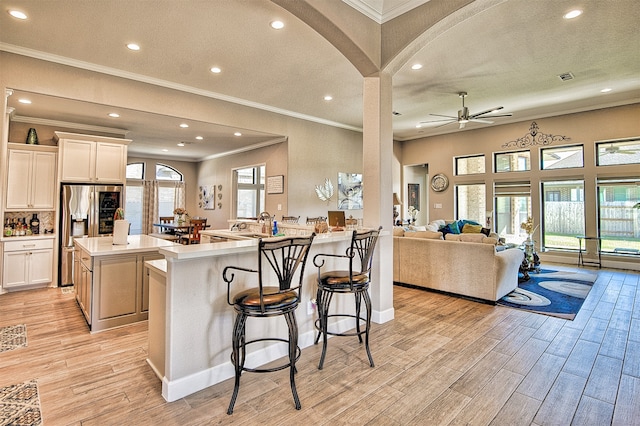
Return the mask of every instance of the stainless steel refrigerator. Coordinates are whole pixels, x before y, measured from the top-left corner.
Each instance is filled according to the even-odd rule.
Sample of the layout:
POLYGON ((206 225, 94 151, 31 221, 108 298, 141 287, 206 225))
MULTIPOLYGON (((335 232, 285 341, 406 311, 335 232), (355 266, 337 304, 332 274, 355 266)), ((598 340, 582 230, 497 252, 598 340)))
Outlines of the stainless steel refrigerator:
POLYGON ((108 236, 113 234, 115 210, 123 205, 121 185, 104 186, 81 184, 63 184, 61 190, 60 241, 59 286, 73 285, 73 260, 74 238, 108 236))

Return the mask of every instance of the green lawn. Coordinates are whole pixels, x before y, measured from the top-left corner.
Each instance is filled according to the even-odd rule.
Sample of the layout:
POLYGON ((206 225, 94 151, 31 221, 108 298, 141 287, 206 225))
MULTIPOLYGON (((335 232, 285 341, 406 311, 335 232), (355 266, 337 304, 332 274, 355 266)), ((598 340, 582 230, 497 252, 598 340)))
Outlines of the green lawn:
MULTIPOLYGON (((640 250, 640 239, 628 238, 624 238, 604 237, 601 242, 601 248, 602 252, 612 252, 617 248, 631 249, 640 250)), ((578 244, 578 240, 575 236, 559 235, 547 234, 545 240, 545 247, 550 248, 577 249, 579 248, 578 244)))

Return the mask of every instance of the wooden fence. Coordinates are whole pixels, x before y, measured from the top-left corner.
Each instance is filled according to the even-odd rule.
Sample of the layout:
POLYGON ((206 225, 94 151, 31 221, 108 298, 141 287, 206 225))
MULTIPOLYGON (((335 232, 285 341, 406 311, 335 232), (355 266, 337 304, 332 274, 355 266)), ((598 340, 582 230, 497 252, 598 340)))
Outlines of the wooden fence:
MULTIPOLYGON (((600 206, 600 237, 640 238, 640 210, 630 208, 622 202, 607 202, 600 206)), ((581 202, 572 202, 558 201, 558 202, 545 202, 545 233, 564 235, 579 235, 584 234, 584 204, 581 202)))

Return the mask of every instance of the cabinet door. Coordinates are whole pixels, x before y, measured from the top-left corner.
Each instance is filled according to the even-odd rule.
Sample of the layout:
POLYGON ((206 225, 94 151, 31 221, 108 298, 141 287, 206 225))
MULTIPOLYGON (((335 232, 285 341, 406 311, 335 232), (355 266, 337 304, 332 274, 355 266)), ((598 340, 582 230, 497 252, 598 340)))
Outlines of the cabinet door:
POLYGON ((25 209, 29 208, 29 200, 30 196, 29 192, 32 161, 32 152, 19 150, 9 150, 8 155, 8 165, 7 170, 8 176, 6 194, 6 209, 25 209))
POLYGON ((42 210, 53 210, 55 206, 56 180, 56 154, 49 152, 33 152, 33 164, 31 178, 31 201, 30 199, 31 208, 42 210))
POLYGON ((60 170, 61 181, 70 182, 93 182, 95 174, 95 142, 91 141, 81 141, 64 139, 62 143, 60 154, 61 158, 61 172, 60 170))
POLYGON ((98 292, 96 301, 98 310, 96 320, 102 320, 115 317, 135 314, 136 310, 137 278, 137 264, 136 257, 121 257, 119 258, 107 258, 97 261, 99 267, 94 266, 94 281, 97 285, 94 289, 98 292), (95 276, 96 272, 99 276, 95 276))
POLYGON ((126 174, 126 145, 96 142, 96 156, 95 177, 97 182, 104 183, 124 183, 126 174))
POLYGON ((28 251, 16 251, 14 252, 5 252, 3 258, 4 262, 3 269, 3 287, 6 288, 28 285, 28 269, 27 265, 28 259, 28 251))
POLYGON ((36 250, 29 252, 29 276, 28 274, 29 284, 43 284, 52 282, 53 278, 53 249, 47 249, 45 250, 36 250))

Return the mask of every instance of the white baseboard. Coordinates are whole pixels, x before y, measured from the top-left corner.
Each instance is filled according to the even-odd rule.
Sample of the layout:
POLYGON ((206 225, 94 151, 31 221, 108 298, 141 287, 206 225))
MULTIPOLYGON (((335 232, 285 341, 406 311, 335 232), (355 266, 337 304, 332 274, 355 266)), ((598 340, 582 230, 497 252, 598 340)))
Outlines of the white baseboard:
MULTIPOLYGON (((628 261, 602 258, 602 267, 605 268, 640 271, 640 261, 637 257, 630 258, 628 261)), ((542 262, 547 262, 563 264, 574 266, 578 266, 577 254, 573 255, 572 257, 559 254, 539 253, 539 256, 542 262)), ((598 269, 597 266, 589 265, 584 265, 591 269, 598 269)), ((588 258, 587 261, 594 261, 594 258, 588 258)))

